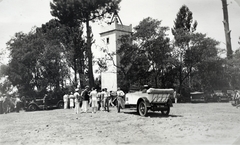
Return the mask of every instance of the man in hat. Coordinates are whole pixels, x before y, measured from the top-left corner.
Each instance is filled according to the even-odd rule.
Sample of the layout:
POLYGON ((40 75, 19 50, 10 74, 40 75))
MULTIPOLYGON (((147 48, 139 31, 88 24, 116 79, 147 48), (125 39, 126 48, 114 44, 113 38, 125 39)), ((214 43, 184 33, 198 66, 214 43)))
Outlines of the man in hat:
POLYGON ((148 85, 144 85, 144 87, 142 91, 142 93, 146 93, 149 88, 149 86, 148 85))
POLYGON ((84 90, 82 91, 81 95, 83 99, 82 104, 82 110, 83 112, 87 112, 89 100, 89 86, 86 86, 84 90))

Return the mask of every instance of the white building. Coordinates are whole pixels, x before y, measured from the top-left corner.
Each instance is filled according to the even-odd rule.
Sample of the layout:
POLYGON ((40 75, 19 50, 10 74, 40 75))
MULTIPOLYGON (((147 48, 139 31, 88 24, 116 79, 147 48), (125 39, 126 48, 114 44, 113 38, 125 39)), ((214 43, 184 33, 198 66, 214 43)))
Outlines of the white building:
MULTIPOLYGON (((121 35, 131 34, 132 32, 132 25, 127 26, 117 23, 119 22, 117 17, 115 17, 114 22, 107 26, 102 28, 100 35, 102 43, 102 45, 107 52, 116 54, 117 50, 119 49, 121 45, 119 41, 118 41, 121 35)), ((115 55, 111 55, 112 57, 112 61, 107 61, 107 65, 108 69, 106 72, 102 73, 101 74, 101 79, 102 83, 101 86, 102 88, 106 88, 110 91, 116 91, 118 86, 117 83, 117 67, 115 67, 119 65, 120 60, 119 56, 115 55)))

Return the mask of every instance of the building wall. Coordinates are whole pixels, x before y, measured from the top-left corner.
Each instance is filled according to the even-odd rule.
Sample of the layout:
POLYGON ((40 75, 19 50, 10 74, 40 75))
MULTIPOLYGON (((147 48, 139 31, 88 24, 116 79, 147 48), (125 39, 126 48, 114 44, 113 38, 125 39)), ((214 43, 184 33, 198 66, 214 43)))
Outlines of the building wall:
MULTIPOLYGON (((108 52, 112 53, 112 52, 116 54, 117 51, 121 45, 119 42, 119 37, 120 39, 121 35, 131 34, 132 32, 132 25, 129 26, 121 25, 116 22, 115 23, 106 27, 102 28, 102 32, 100 34, 102 42, 102 47, 104 47, 108 52)), ((113 63, 112 61, 108 61, 107 63, 108 69, 106 72, 101 74, 102 86, 103 89, 106 86, 107 86, 108 90, 116 91, 117 89, 117 67, 113 65, 115 64, 115 65, 119 65, 120 59, 120 57, 116 55, 113 55, 113 58, 114 64, 113 63), (105 85, 107 84, 111 84, 112 85, 105 85), (110 87, 113 86, 115 87, 110 87)))
MULTIPOLYGON (((117 50, 116 48, 117 48, 115 40, 116 40, 116 34, 113 32, 109 32, 111 33, 106 33, 103 35, 101 35, 101 39, 103 43, 102 46, 103 47, 110 53, 114 52, 115 54, 117 50), (110 42, 107 42, 108 41, 110 42)), ((116 64, 117 60, 117 59, 116 55, 113 55, 113 62, 112 61, 108 61, 107 65, 108 67, 108 72, 115 72, 116 74, 117 70, 113 63, 114 63, 116 64)))

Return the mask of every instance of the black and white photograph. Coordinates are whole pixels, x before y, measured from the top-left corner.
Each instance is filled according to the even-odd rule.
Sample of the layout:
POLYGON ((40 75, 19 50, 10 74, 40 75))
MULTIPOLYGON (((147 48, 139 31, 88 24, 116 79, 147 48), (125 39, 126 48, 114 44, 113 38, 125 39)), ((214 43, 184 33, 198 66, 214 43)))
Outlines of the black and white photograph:
POLYGON ((240 145, 240 4, 240 0, 79 0, 0 0, 0 145, 240 145))

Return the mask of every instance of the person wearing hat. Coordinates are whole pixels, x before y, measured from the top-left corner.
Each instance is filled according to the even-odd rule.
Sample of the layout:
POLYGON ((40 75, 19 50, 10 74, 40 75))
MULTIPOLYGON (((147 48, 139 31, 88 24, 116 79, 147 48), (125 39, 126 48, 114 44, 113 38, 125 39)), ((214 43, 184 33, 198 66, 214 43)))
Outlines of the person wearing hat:
POLYGON ((80 99, 80 94, 78 93, 79 89, 75 89, 74 97, 75 99, 75 109, 74 109, 76 114, 78 114, 79 110, 79 105, 81 100, 80 99))
POLYGON ((83 98, 82 105, 82 111, 86 113, 88 109, 89 95, 89 86, 86 86, 84 90, 82 91, 81 96, 83 98))
POLYGON ((149 86, 148 85, 144 85, 144 87, 142 91, 142 93, 146 93, 149 88, 149 86))

